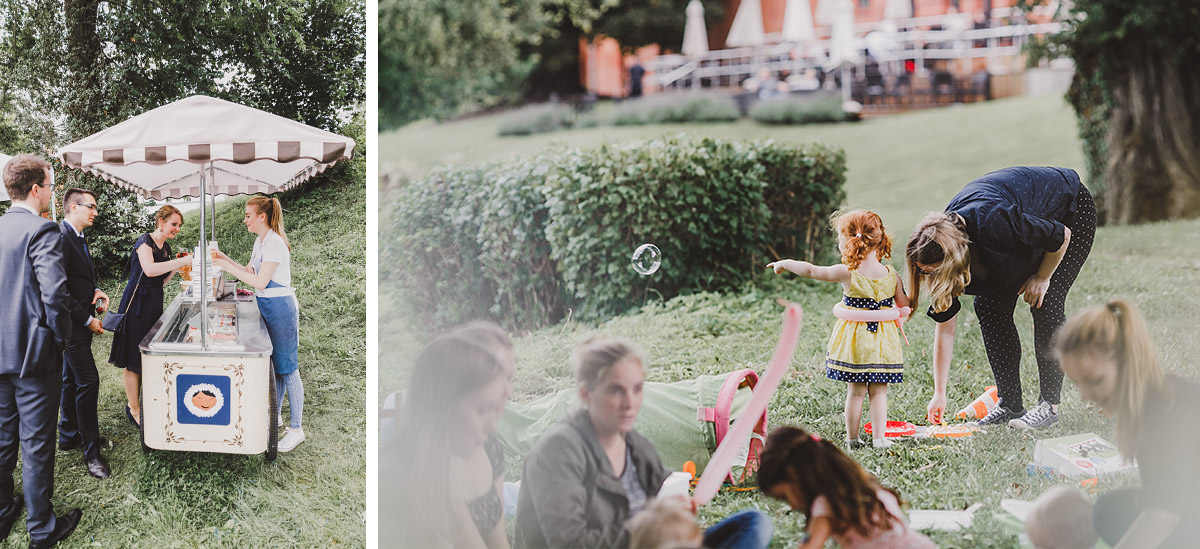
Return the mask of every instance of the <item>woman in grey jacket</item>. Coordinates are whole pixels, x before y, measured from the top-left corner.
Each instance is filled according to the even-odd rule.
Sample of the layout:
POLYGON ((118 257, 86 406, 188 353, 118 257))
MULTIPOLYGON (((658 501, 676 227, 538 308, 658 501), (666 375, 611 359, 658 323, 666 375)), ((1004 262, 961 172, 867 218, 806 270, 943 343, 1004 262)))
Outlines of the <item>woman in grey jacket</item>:
MULTIPOLYGON (((654 444, 632 428, 641 407, 644 376, 642 354, 631 344, 621 339, 593 338, 576 349, 572 359, 580 397, 585 406, 552 428, 526 457, 515 525, 515 546, 535 548, 556 547, 587 548, 629 547, 630 535, 627 521, 656 495, 669 473, 663 466, 654 444)), ((768 517, 757 511, 744 511, 733 515, 705 532, 705 547, 766 547, 773 529, 768 517)))

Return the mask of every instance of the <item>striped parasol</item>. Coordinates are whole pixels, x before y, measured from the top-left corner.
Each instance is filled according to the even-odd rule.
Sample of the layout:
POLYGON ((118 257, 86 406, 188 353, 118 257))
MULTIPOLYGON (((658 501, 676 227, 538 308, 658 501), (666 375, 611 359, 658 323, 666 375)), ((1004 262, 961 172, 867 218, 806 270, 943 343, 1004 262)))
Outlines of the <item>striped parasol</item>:
MULTIPOLYGON (((274 193, 287 190, 326 170, 340 160, 351 157, 355 140, 246 106, 206 96, 196 95, 159 107, 59 149, 57 153, 66 166, 94 174, 118 186, 153 199, 195 196, 200 198, 201 228, 206 217, 205 202, 209 195, 226 194, 274 193)), ((207 322, 200 322, 201 349, 207 351, 209 342, 207 322)), ((199 230, 199 250, 208 249, 204 230, 199 230)), ((200 281, 208 281, 207 262, 201 261, 200 281)), ((207 298, 199 299, 202 318, 207 318, 207 298)), ((215 235, 215 212, 211 212, 212 230, 215 235)), ((199 295, 211 295, 205 288, 199 295)))
POLYGON ((220 99, 197 95, 159 107, 59 149, 57 153, 66 166, 94 174, 118 186, 153 199, 199 196, 203 193, 220 194, 273 193, 286 190, 322 172, 340 160, 351 156, 355 144, 354 140, 269 113, 220 99), (207 179, 202 175, 201 165, 209 172, 207 179))

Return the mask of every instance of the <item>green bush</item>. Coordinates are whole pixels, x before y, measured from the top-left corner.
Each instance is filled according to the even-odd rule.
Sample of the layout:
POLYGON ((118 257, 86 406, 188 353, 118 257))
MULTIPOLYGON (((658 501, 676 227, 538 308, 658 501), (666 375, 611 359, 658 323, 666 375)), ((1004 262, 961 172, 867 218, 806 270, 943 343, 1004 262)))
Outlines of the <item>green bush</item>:
POLYGON ((478 239, 482 203, 486 195, 485 167, 456 167, 444 169, 398 190, 389 230, 382 235, 380 279, 394 283, 410 301, 414 311, 426 326, 441 327, 486 317, 494 295, 494 284, 482 274, 479 258, 482 251, 478 239))
POLYGON ((495 167, 484 177, 488 184, 488 195, 482 206, 479 234, 483 275, 493 281, 495 291, 489 311, 492 317, 507 326, 533 327, 555 322, 565 316, 566 298, 545 231, 549 213, 544 192, 547 177, 557 166, 556 154, 551 153, 531 160, 495 167))
POLYGON ((833 95, 822 94, 814 97, 796 97, 788 96, 760 101, 751 108, 749 115, 759 123, 778 125, 795 125, 815 123, 841 122, 849 119, 843 110, 841 98, 833 95))
POLYGON ((669 298, 684 291, 722 289, 746 280, 757 269, 766 239, 769 213, 763 200, 765 168, 756 161, 756 145, 708 139, 693 143, 672 139, 608 146, 586 151, 568 151, 550 185, 548 237, 568 294, 577 305, 576 314, 584 319, 596 319, 622 312, 642 302, 652 291, 669 298), (630 264, 632 251, 642 243, 654 243, 663 253, 661 268, 650 276, 639 275, 630 264))
POLYGON ((764 192, 765 203, 772 214, 771 232, 769 236, 769 244, 772 257, 802 257, 810 260, 824 257, 826 251, 836 249, 836 240, 829 226, 830 217, 846 199, 843 184, 845 180, 846 164, 844 151, 819 144, 814 144, 793 148, 767 145, 759 148, 760 160, 766 171, 764 177, 768 184, 764 192))
POLYGON ((736 120, 741 116, 734 100, 729 95, 710 93, 673 93, 660 94, 623 102, 616 106, 610 116, 610 122, 615 125, 631 125, 700 122, 727 122, 736 120))
POLYGON ((422 324, 436 329, 478 318, 488 317, 514 329, 535 328, 560 321, 570 310, 579 319, 594 320, 620 313, 654 295, 661 298, 697 291, 730 289, 749 280, 764 267, 770 250, 815 250, 829 239, 827 218, 843 199, 844 154, 819 146, 797 148, 768 142, 754 143, 708 139, 693 142, 670 138, 584 150, 563 148, 532 158, 474 168, 450 168, 410 183, 397 192, 390 234, 381 240, 382 277, 399 285, 422 324), (635 272, 630 264, 632 251, 643 243, 654 243, 663 253, 660 270, 646 277, 635 272))
POLYGON ((572 127, 575 114, 573 108, 567 105, 551 104, 530 105, 513 111, 507 115, 500 125, 498 132, 499 136, 516 135, 529 135, 537 133, 545 133, 572 127))

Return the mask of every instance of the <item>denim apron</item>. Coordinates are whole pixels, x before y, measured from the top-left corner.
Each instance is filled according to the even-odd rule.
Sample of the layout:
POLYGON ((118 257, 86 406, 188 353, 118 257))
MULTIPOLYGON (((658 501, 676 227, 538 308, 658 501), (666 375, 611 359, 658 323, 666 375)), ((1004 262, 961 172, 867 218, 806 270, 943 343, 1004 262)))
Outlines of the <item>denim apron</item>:
MULTIPOLYGON (((268 332, 273 347, 272 360, 276 374, 285 375, 295 372, 298 368, 298 307, 294 294, 275 297, 256 296, 257 305, 268 332)), ((286 288, 272 280, 268 283, 267 288, 286 288)))

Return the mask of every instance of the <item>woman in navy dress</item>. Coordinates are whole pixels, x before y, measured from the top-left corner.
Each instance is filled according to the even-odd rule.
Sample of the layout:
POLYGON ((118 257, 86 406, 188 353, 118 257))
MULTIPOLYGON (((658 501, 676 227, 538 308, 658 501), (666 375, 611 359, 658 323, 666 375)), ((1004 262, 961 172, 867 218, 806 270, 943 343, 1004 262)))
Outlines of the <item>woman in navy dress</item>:
POLYGON ((163 285, 174 275, 175 271, 192 262, 192 257, 175 258, 167 241, 174 238, 180 230, 183 220, 181 212, 173 206, 165 205, 155 215, 156 227, 153 232, 141 235, 134 243, 131 256, 131 272, 117 311, 125 314, 124 325, 121 331, 115 333, 109 360, 115 366, 123 369, 123 383, 127 394, 128 404, 126 410, 127 418, 132 424, 140 426, 140 405, 139 398, 142 367, 141 353, 137 347, 163 313, 163 285))

